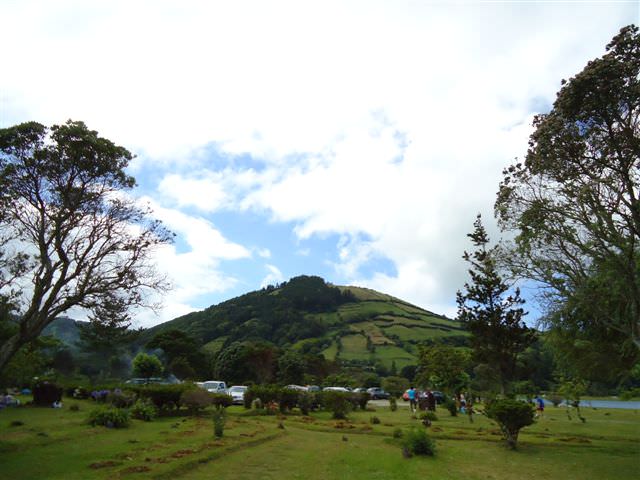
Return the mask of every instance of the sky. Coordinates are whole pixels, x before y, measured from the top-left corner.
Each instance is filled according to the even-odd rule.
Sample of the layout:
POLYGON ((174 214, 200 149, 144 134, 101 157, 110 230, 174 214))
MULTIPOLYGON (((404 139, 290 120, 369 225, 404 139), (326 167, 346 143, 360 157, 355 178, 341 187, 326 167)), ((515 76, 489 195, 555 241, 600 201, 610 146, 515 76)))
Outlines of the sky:
POLYGON ((493 204, 503 168, 525 155, 533 116, 550 110, 562 79, 575 75, 592 59, 604 55, 606 45, 622 26, 640 22, 638 2, 526 2, 330 1, 61 1, 1 0, 0 5, 0 39, 3 61, 0 70, 0 129, 32 119, 48 126, 76 119, 137 156, 128 168, 138 184, 131 194, 152 206, 155 216, 176 234, 176 242, 155 252, 158 267, 174 284, 160 310, 135 312, 135 325, 150 326, 301 274, 321 276, 333 284, 370 287, 438 313, 455 316, 455 294, 468 280, 462 253, 472 247, 466 235, 480 212, 493 240, 502 238, 493 218, 493 204))

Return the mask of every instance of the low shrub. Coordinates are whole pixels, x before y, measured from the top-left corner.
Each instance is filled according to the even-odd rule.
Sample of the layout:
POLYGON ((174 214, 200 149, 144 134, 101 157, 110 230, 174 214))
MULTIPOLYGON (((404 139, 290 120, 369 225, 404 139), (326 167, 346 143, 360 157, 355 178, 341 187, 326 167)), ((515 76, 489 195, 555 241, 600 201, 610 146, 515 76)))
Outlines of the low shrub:
POLYGON ((212 404, 213 399, 213 395, 204 389, 193 389, 182 392, 180 399, 180 404, 186 407, 191 415, 198 415, 203 410, 212 404))
POLYGON ((131 392, 124 392, 119 389, 115 389, 115 390, 107 394, 106 401, 112 405, 117 408, 129 408, 135 403, 136 399, 135 393, 131 392))
POLYGON ((233 404, 233 400, 231 396, 224 394, 213 394, 212 396, 211 403, 216 409, 220 409, 228 407, 233 404))
POLYGON ((94 426, 101 425, 110 428, 121 428, 129 426, 129 413, 126 409, 121 409, 111 406, 102 406, 94 409, 89 413, 88 423, 94 426))
POLYGON ((137 394, 139 398, 147 399, 153 403, 160 411, 166 414, 177 411, 181 405, 181 396, 185 391, 194 390, 198 388, 192 384, 162 385, 153 384, 153 385, 136 386, 129 389, 137 394))
POLYGON ((90 393, 90 397, 95 401, 101 403, 102 403, 106 402, 108 397, 111 392, 107 389, 102 389, 100 390, 95 390, 90 393))
POLYGON ((370 423, 373 424, 379 424, 381 423, 380 419, 376 416, 371 416, 370 419, 370 423))
POLYGON ((367 404, 371 397, 369 393, 365 392, 357 392, 351 394, 350 400, 352 404, 354 410, 358 408, 364 411, 367 407, 367 404))
POLYGON ((307 392, 300 392, 298 395, 298 405, 302 414, 308 416, 313 407, 313 402, 311 394, 307 392))
POLYGON ((131 416, 136 419, 146 421, 150 421, 157 417, 158 413, 157 409, 150 401, 138 399, 131 408, 130 411, 131 416))
POLYGON ((40 406, 50 406, 55 402, 60 402, 63 394, 63 389, 54 383, 47 381, 42 381, 34 384, 32 388, 33 399, 33 403, 40 406))
POLYGON ((412 428, 403 437, 402 444, 403 450, 413 455, 419 455, 434 456, 436 449, 435 442, 427 434, 426 430, 422 429, 412 428))
POLYGON ((322 392, 322 404, 325 409, 331 411, 333 419, 345 419, 352 406, 350 399, 351 394, 347 392, 331 391, 322 392))
POLYGON ((534 423, 534 409, 533 405, 520 401, 509 399, 499 399, 491 402, 486 406, 485 410, 486 416, 497 422, 502 432, 504 438, 509 448, 514 449, 516 448, 519 431, 523 428, 534 423))
POLYGON ((389 400, 389 406, 391 411, 397 411, 398 405, 397 407, 397 402, 396 398, 392 396, 389 400))
POLYGON ((395 428, 393 432, 393 438, 394 438, 398 439, 403 437, 403 433, 401 428, 395 428))
POLYGON ((300 392, 296 390, 285 388, 281 389, 278 389, 278 398, 277 400, 279 404, 280 412, 283 413, 290 411, 297 406, 299 394, 300 392))
POLYGON ((426 412, 421 414, 420 418, 423 419, 427 419, 430 421, 436 421, 439 419, 438 418, 435 412, 429 411, 426 412))

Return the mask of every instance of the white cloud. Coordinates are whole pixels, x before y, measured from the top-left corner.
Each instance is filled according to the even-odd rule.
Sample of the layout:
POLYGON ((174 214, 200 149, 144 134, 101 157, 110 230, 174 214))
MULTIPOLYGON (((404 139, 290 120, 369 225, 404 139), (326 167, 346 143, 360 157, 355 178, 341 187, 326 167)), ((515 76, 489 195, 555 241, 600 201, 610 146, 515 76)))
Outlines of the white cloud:
POLYGON ((163 307, 158 317, 150 312, 140 312, 137 318, 140 323, 146 326, 170 319, 208 305, 196 305, 199 300, 209 294, 222 292, 230 290, 238 283, 237 279, 225 273, 220 263, 224 261, 240 260, 251 256, 250 251, 241 245, 228 241, 207 219, 189 216, 177 210, 162 207, 149 199, 155 217, 162 221, 185 245, 166 245, 155 251, 155 259, 160 273, 166 274, 172 285, 172 290, 158 299, 162 302, 163 307))
POLYGON ((3 64, 12 66, 0 78, 0 126, 30 119, 48 123, 80 118, 103 135, 141 154, 135 165, 138 172, 159 171, 158 204, 172 207, 158 210, 189 247, 189 251, 167 250, 158 257, 179 284, 172 304, 177 311, 203 292, 222 289, 236 281, 224 273, 219 261, 250 257, 248 249, 229 241, 204 216, 220 210, 266 212, 276 222, 293 222, 300 239, 329 234, 345 236, 344 255, 336 266, 343 278, 378 288, 432 309, 450 306, 455 291, 464 281, 465 267, 460 258, 476 212, 482 212, 495 239, 495 228, 490 219, 501 169, 515 157, 525 154, 532 115, 551 104, 562 79, 576 74, 589 60, 604 53, 604 46, 621 26, 638 20, 636 3, 459 3, 350 1, 298 2, 118 2, 99 4, 73 1, 21 2, 0 4, 0 43, 13 46, 3 50, 3 64), (359 268, 376 255, 392 259, 398 275, 375 274, 364 279, 359 268), (189 217, 177 209, 196 207, 204 218, 189 217), (234 155, 247 154, 260 165, 245 166, 234 155), (212 161, 210 148, 221 154, 212 161))
POLYGON ((282 273, 277 267, 273 265, 267 264, 265 266, 268 272, 268 273, 263 279, 260 286, 263 288, 270 285, 274 285, 283 282, 284 278, 282 273))

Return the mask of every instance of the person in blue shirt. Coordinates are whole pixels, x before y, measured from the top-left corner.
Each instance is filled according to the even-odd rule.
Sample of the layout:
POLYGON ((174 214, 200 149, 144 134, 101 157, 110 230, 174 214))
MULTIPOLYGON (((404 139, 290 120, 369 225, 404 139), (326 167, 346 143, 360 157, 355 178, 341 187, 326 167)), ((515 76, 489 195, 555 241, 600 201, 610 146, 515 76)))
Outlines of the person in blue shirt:
POLYGON ((411 409, 415 414, 417 405, 416 396, 416 392, 415 387, 411 386, 407 393, 409 398, 410 406, 411 409))

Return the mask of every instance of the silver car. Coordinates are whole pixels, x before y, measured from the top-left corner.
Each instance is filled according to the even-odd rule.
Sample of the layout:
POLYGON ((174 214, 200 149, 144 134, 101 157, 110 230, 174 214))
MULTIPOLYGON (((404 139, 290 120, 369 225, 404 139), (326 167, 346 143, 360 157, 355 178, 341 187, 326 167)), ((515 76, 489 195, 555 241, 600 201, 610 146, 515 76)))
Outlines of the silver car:
POLYGON ((244 395, 248 388, 247 386, 233 386, 228 389, 227 394, 231 396, 233 404, 238 404, 242 405, 244 402, 244 395))

